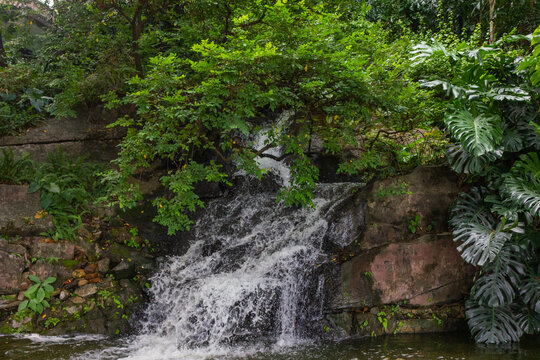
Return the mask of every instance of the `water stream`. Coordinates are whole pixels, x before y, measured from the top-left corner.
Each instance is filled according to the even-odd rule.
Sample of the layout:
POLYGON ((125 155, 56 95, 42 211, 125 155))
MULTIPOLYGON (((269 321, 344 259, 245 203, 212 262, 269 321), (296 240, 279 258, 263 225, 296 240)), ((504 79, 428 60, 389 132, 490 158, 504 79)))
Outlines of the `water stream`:
POLYGON ((139 319, 139 333, 129 338, 113 339, 83 336, 71 338, 40 336, 36 335, 0 337, 0 352, 7 359, 172 359, 395 359, 415 358, 438 359, 491 359, 494 353, 501 359, 539 359, 540 355, 538 344, 531 349, 518 347, 503 351, 482 352, 465 337, 456 342, 452 337, 423 336, 419 337, 394 337, 344 342, 326 342, 322 336, 323 274, 317 266, 329 259, 323 245, 331 236, 338 244, 342 242, 332 224, 339 209, 362 185, 349 183, 319 185, 314 201, 315 208, 294 209, 275 202, 276 181, 264 185, 239 174, 234 194, 210 202, 195 224, 189 249, 183 254, 164 258, 151 281, 150 303, 139 319), (468 344, 457 352, 452 343, 468 344))

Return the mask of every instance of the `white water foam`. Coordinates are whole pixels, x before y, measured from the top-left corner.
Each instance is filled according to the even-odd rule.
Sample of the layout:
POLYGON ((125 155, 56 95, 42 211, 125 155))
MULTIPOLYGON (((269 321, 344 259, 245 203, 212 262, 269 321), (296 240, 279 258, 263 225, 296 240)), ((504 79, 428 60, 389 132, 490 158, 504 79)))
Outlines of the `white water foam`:
POLYGON ((324 237, 329 227, 328 213, 333 209, 335 203, 347 198, 358 185, 346 184, 321 185, 314 202, 317 208, 291 209, 275 202, 275 194, 252 191, 247 187, 238 190, 236 197, 216 200, 206 206, 205 214, 195 223, 195 240, 184 255, 168 257, 151 280, 151 302, 141 323, 141 332, 122 347, 86 354, 86 358, 113 359, 183 359, 232 358, 254 354, 262 350, 269 351, 310 342, 320 325, 323 279, 316 272, 317 264, 326 260, 327 256, 321 249, 324 237))

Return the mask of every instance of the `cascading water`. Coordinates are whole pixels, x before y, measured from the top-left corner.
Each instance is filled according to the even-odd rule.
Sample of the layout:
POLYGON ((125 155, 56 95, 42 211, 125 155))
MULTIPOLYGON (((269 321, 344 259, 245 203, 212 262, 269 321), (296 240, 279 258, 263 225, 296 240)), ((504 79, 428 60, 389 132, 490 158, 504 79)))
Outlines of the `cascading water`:
POLYGON ((101 353, 100 358, 118 357, 119 353, 130 359, 179 359, 236 356, 238 348, 243 355, 251 349, 260 350, 262 346, 285 346, 308 342, 321 330, 322 279, 316 267, 329 257, 322 249, 323 242, 331 228, 330 217, 335 215, 335 205, 347 200, 360 184, 319 184, 314 200, 315 208, 293 209, 275 201, 276 183, 269 191, 244 176, 237 176, 234 194, 210 202, 194 226, 194 240, 185 254, 166 259, 151 280, 151 301, 143 317, 140 334, 130 341, 125 349, 108 350, 109 354, 101 353))

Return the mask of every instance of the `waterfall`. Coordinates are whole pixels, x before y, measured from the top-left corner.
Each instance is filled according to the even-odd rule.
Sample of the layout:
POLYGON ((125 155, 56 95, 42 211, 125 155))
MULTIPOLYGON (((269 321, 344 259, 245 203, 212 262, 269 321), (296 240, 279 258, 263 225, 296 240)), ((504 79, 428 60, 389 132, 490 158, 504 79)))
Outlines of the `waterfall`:
POLYGON ((141 330, 122 353, 130 359, 178 359, 201 358, 234 354, 235 349, 258 349, 262 346, 286 346, 309 342, 322 330, 323 275, 318 270, 318 265, 329 260, 329 255, 323 251, 323 243, 333 231, 331 224, 336 214, 336 204, 348 200, 361 185, 348 183, 319 185, 314 198, 315 208, 293 209, 275 201, 275 190, 279 185, 263 188, 257 181, 245 176, 237 176, 234 192, 227 197, 210 201, 194 226, 194 239, 185 254, 165 259, 151 280, 150 303, 143 316, 141 330))

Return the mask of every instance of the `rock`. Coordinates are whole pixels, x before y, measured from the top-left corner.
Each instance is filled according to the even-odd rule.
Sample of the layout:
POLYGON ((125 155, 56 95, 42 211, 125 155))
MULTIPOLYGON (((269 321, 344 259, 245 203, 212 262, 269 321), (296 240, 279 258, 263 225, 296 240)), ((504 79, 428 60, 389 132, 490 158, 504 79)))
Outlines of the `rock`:
POLYGON ((40 197, 38 192, 30 194, 28 194, 28 185, 10 185, 0 184, 0 204, 9 204, 9 206, 0 206, 0 233, 7 235, 11 234, 16 235, 37 235, 44 232, 53 225, 51 216, 44 216, 37 218, 34 216, 41 211, 40 197))
POLYGON ((93 261, 96 257, 96 246, 95 248, 96 243, 86 240, 79 236, 78 236, 74 242, 76 250, 77 256, 82 258, 86 258, 93 261))
POLYGON ((59 293, 59 298, 60 300, 64 300, 69 296, 69 292, 65 290, 61 290, 60 295, 59 293))
POLYGON ((97 268, 98 272, 104 274, 108 272, 110 268, 110 260, 109 258, 105 258, 100 260, 97 262, 97 268))
POLYGON ((56 243, 51 243, 40 240, 36 240, 32 246, 32 257, 37 258, 55 258, 65 260, 69 260, 74 258, 75 249, 75 245, 71 242, 67 241, 60 241, 56 243))
POLYGON ((84 279, 82 279, 78 281, 78 286, 81 287, 87 284, 88 284, 88 280, 84 279))
POLYGON ((76 297, 71 298, 71 302, 75 304, 80 304, 84 303, 84 299, 83 298, 79 296, 74 296, 76 297))
POLYGON ((31 266, 30 269, 30 273, 36 275, 42 281, 49 277, 55 277, 56 279, 55 284, 60 284, 71 277, 70 271, 63 266, 56 264, 50 262, 45 260, 39 260, 31 266))
POLYGON ((134 264, 129 262, 125 260, 123 260, 111 270, 111 272, 115 277, 117 279, 128 279, 133 277, 135 273, 134 264))
POLYGON ((24 300, 25 296, 24 295, 24 291, 21 291, 18 293, 17 300, 21 301, 24 300))
POLYGON ((86 280, 90 280, 98 277, 99 275, 97 273, 94 273, 90 274, 86 274, 85 277, 86 280))
POLYGON ((471 287, 475 269, 463 261, 457 250, 455 245, 449 236, 424 235, 416 240, 404 243, 393 244, 372 250, 345 263, 341 266, 342 291, 348 293, 350 306, 361 307, 367 297, 375 297, 380 304, 394 304, 407 300, 408 304, 419 306, 428 306, 442 304, 461 300, 471 287), (369 278, 370 288, 366 291, 366 278, 369 278))
POLYGON ((95 284, 88 284, 76 289, 75 292, 78 296, 85 297, 93 295, 97 293, 97 288, 95 284))
POLYGON ((92 279, 91 280, 90 278, 89 283, 95 283, 93 284, 97 283, 100 283, 101 281, 102 280, 98 277, 92 279))
POLYGON ((0 295, 5 294, 10 294, 19 291, 22 281, 22 274, 26 266, 24 257, 18 253, 10 253, 0 249, 0 295))
POLYGON ((72 315, 76 313, 78 313, 80 308, 78 306, 72 305, 74 306, 70 306, 66 308, 66 312, 71 315, 72 315))
POLYGON ((93 240, 94 240, 93 234, 83 225, 77 229, 77 235, 81 237, 83 241, 90 242, 93 240))
POLYGON ((89 264, 84 268, 84 271, 88 274, 95 273, 97 269, 97 265, 93 263, 89 264))
POLYGON ((365 250, 395 242, 411 240, 416 237, 418 233, 442 233, 448 231, 448 220, 449 208, 459 192, 457 179, 455 174, 445 167, 418 167, 412 172, 404 176, 390 178, 375 182, 367 194, 367 226, 359 241, 361 248, 365 250), (417 215, 421 215, 421 223, 414 235, 408 228, 410 223, 417 215))
POLYGON ((82 269, 77 269, 72 272, 73 279, 74 278, 84 278, 86 274, 84 270, 82 269))
POLYGON ((4 251, 11 254, 18 255, 22 256, 24 258, 26 255, 26 248, 23 246, 19 244, 11 243, 7 240, 3 238, 0 238, 0 251, 4 251))
POLYGON ((9 299, 5 300, 4 299, 0 299, 0 311, 4 311, 8 312, 12 311, 16 312, 19 304, 22 302, 18 300, 17 300, 15 296, 14 295, 13 299, 9 299))

